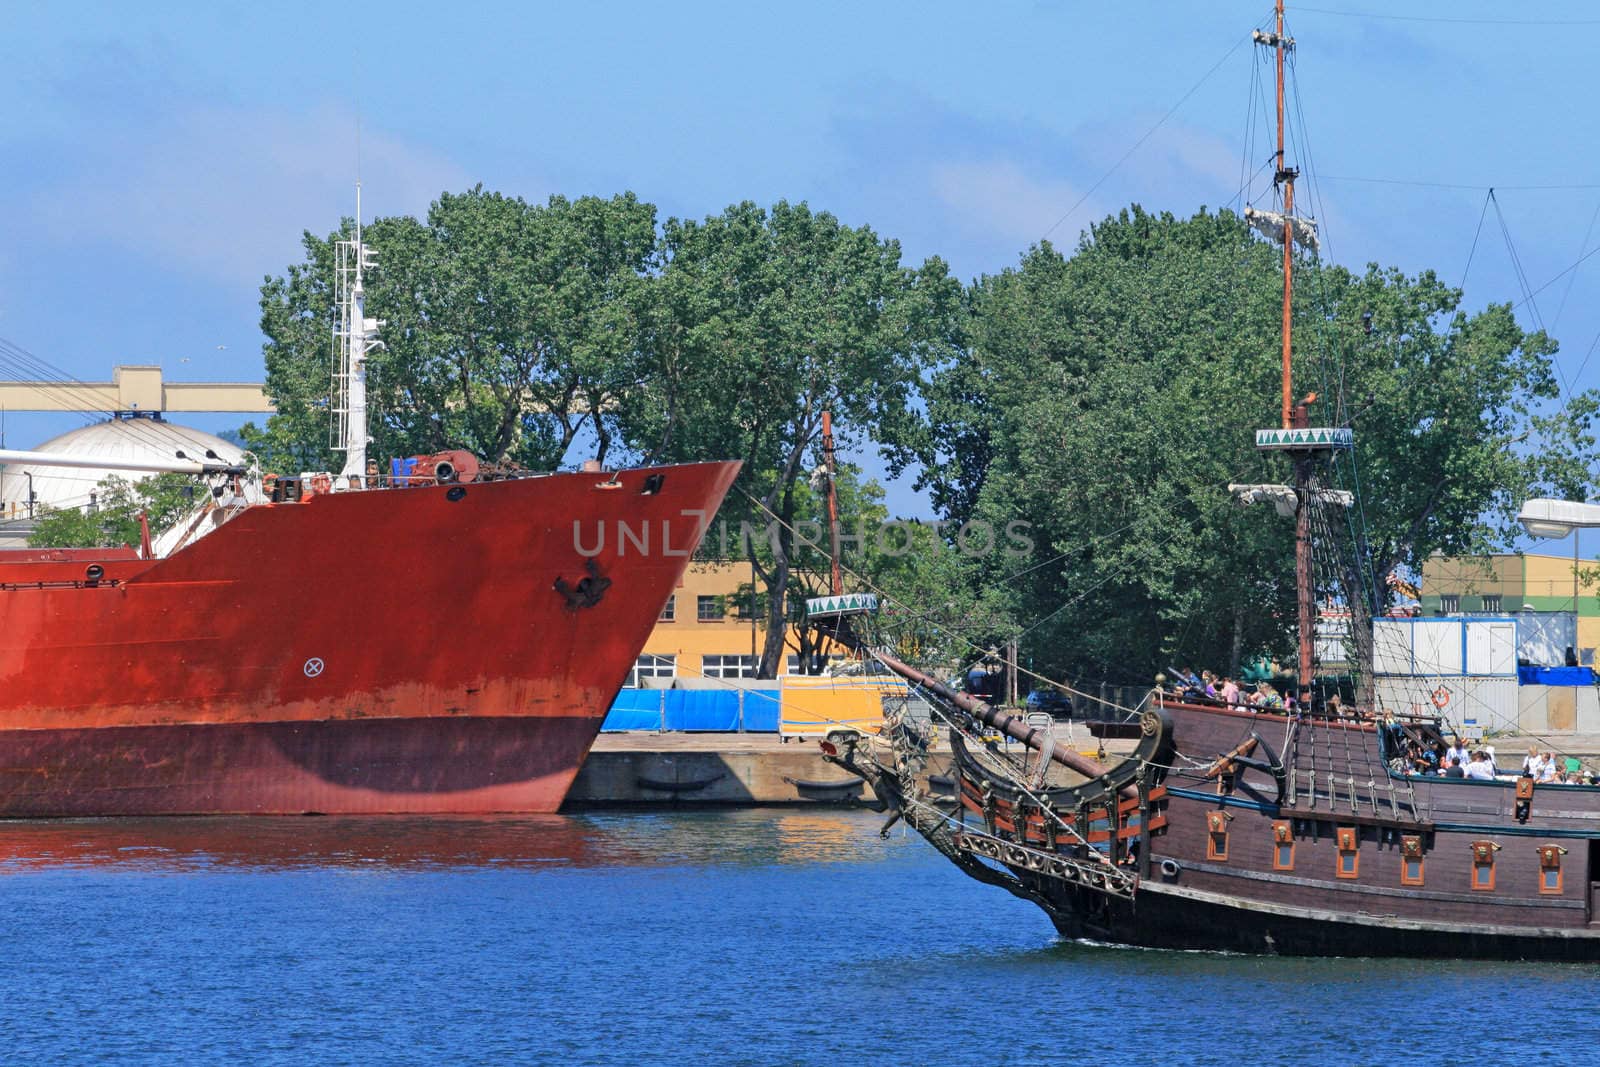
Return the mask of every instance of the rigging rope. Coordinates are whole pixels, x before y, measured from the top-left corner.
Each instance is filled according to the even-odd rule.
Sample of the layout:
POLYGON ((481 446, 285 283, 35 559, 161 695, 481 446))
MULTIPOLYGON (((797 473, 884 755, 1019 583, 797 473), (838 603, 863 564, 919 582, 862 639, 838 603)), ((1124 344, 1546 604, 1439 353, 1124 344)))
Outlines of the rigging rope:
MULTIPOLYGON (((1555 329, 1558 325, 1563 313, 1577 275, 1575 271, 1568 279, 1555 315, 1551 322, 1551 328, 1555 329)), ((1600 201, 1597 201, 1595 209, 1591 216, 1583 238, 1580 244, 1580 256, 1586 251, 1597 221, 1600 220, 1600 201)), ((1579 376, 1574 376, 1577 381, 1579 376)))
MULTIPOLYGON (((1021 675, 1025 675, 1086 699, 1099 701, 1093 694, 1078 691, 1065 683, 1038 673, 1024 667, 1018 662, 1011 665, 1021 675)), ((899 598, 894 597, 860 573, 841 562, 841 570, 847 573, 865 588, 891 603, 900 603, 899 598)), ((752 503, 792 535, 797 533, 793 526, 784 520, 746 488, 740 486, 740 491, 752 503)), ((959 642, 986 656, 990 648, 973 641, 964 635, 941 627, 936 623, 929 623, 937 630, 943 630, 959 642)), ((1132 709, 1119 708, 1125 712, 1132 709)))
POLYGON ((1477 227, 1476 227, 1459 288, 1464 288, 1468 276, 1472 265, 1481 232, 1490 204, 1493 199, 1494 191, 1492 186, 1487 190, 1477 227))
POLYGON ((1134 154, 1164 125, 1169 121, 1197 90, 1216 73, 1241 46, 1252 41, 1250 36, 1242 36, 1224 53, 1222 57, 1195 82, 1166 113, 1151 126, 1118 160, 1091 185, 1069 209, 1040 235, 1040 240, 1047 238, 1069 218, 1134 154))

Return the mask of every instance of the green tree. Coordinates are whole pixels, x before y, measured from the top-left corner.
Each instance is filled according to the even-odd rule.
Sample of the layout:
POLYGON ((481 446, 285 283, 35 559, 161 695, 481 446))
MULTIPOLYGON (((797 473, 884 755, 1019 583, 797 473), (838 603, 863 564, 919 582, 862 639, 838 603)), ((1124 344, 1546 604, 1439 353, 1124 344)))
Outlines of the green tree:
POLYGON ((772 678, 781 660, 795 547, 791 528, 799 512, 806 472, 818 464, 822 413, 833 412, 841 449, 866 435, 908 425, 922 371, 944 352, 960 290, 941 261, 932 258, 917 269, 901 265, 899 244, 800 204, 777 203, 768 211, 746 201, 702 221, 670 220, 665 224, 659 270, 649 284, 638 385, 620 403, 625 434, 637 451, 656 460, 739 458, 745 463, 723 517, 761 527, 774 517, 780 525, 770 556, 750 554, 759 582, 768 590, 767 637, 759 672, 772 678))
MULTIPOLYGON (((836 474, 843 589, 880 594, 881 609, 875 617, 852 624, 858 636, 895 645, 908 657, 931 664, 953 664, 990 645, 1009 623, 982 595, 982 587, 969 578, 970 562, 956 543, 933 524, 890 517, 880 483, 863 479, 858 465, 841 463, 836 474)), ((795 485, 793 540, 775 542, 779 524, 741 528, 721 524, 701 546, 705 558, 745 558, 754 552, 760 569, 771 574, 779 551, 789 552, 788 583, 784 600, 788 623, 784 653, 796 653, 803 663, 822 648, 841 651, 824 637, 828 624, 817 625, 806 618, 806 600, 831 592, 831 551, 825 482, 815 477, 795 485)), ((773 603, 767 593, 746 584, 732 600, 738 611, 766 619, 773 603)))
MULTIPOLYGON (((562 198, 534 205, 479 188, 439 197, 423 223, 407 217, 377 219, 362 236, 377 253, 377 265, 367 276, 367 313, 386 322, 379 335, 385 346, 368 357, 368 397, 377 454, 399 456, 463 447, 487 459, 544 469, 555 467, 584 432, 603 460, 616 440, 614 404, 637 377, 639 302, 655 240, 655 209, 633 196, 562 198)), ((268 390, 279 406, 264 427, 246 426, 243 435, 270 468, 331 469, 340 463, 329 447, 336 241, 349 238, 353 224, 347 219, 340 232, 322 238, 304 234, 305 260, 263 284, 261 302, 268 390)))
POLYGON ((145 513, 153 537, 161 534, 195 506, 197 482, 187 475, 166 473, 133 483, 119 476, 109 476, 97 485, 95 504, 88 508, 49 509, 40 517, 28 542, 32 547, 108 547, 139 544, 141 537, 139 514, 145 513))
MULTIPOLYGON (((1174 659, 1221 666, 1259 648, 1286 654, 1293 609, 1292 523, 1263 509, 1243 510, 1228 499, 1228 483, 1282 483, 1292 478, 1285 460, 1253 449, 1253 429, 1278 425, 1279 248, 1252 237, 1242 220, 1226 211, 1182 220, 1133 208, 1093 226, 1071 258, 1039 245, 1015 269, 981 279, 967 294, 966 344, 929 385, 929 424, 919 442, 930 488, 947 519, 1025 520, 1035 532, 1037 568, 1011 591, 1035 661, 1061 672, 1085 671, 1140 682, 1174 659)), ((1432 551, 1470 551, 1503 542, 1514 505, 1528 491, 1583 492, 1594 398, 1582 395, 1555 412, 1550 339, 1522 331, 1503 305, 1469 316, 1458 311, 1460 295, 1428 272, 1412 277, 1372 266, 1363 275, 1305 259, 1296 270, 1296 394, 1321 393, 1311 415, 1314 425, 1355 425, 1357 483, 1346 465, 1336 473, 1360 498, 1345 539, 1363 542, 1362 571, 1343 583, 1324 571, 1321 591, 1357 588, 1382 596, 1384 576, 1398 563, 1416 565, 1432 551)), ((977 581, 1005 582, 992 566, 977 581)))

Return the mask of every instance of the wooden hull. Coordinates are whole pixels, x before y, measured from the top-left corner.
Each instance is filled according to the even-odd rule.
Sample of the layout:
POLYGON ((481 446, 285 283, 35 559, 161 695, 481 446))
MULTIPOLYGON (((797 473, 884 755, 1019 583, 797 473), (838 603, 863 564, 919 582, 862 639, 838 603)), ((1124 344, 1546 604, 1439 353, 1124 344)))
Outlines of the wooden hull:
POLYGON ((1146 883, 1132 903, 1088 894, 1055 893, 1047 911, 1062 937, 1151 948, 1231 952, 1270 955, 1600 962, 1600 931, 1584 928, 1503 926, 1472 923, 1401 921, 1394 917, 1302 908, 1146 883))
MULTIPOLYGON (((1301 718, 1219 707, 1166 703, 1143 716, 1136 755, 1082 784, 1040 788, 955 745, 962 811, 954 827, 913 807, 906 818, 969 874, 1004 886, 1042 906, 1063 936, 1149 947, 1275 954, 1600 961, 1600 788, 1391 775, 1377 723, 1301 718)), ((875 788, 893 794, 893 776, 877 775, 875 788)))

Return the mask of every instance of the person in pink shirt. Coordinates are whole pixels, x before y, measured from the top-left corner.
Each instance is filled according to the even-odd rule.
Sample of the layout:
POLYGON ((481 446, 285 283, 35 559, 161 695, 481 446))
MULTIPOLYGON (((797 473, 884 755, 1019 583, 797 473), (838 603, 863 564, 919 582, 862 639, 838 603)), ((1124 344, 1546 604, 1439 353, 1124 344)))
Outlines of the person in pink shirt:
POLYGON ((1220 693, 1222 700, 1229 705, 1237 705, 1240 701, 1240 691, 1237 685, 1231 677, 1224 677, 1220 693))

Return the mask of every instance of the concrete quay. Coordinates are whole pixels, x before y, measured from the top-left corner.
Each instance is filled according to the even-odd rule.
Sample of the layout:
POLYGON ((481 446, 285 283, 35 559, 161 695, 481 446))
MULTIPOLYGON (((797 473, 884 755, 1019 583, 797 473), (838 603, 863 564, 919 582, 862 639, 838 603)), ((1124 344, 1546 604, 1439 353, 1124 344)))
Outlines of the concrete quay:
MULTIPOLYGON (((749 806, 790 805, 865 806, 875 800, 865 783, 823 759, 817 737, 784 741, 774 734, 718 733, 612 733, 599 736, 567 796, 563 810, 616 806, 749 806)), ((940 744, 930 759, 929 775, 948 775, 950 757, 948 747, 940 744)), ((1096 742, 1085 734, 1075 738, 1076 747, 1093 754, 1096 742)), ((1134 742, 1111 741, 1108 750, 1125 752, 1134 742)))
POLYGON ((781 740, 774 734, 711 733, 620 733, 600 735, 569 791, 563 810, 611 806, 754 806, 800 804, 859 807, 874 800, 863 781, 824 761, 816 738, 781 740))
POLYGON ((1536 746, 1541 750, 1551 750, 1562 756, 1572 756, 1600 768, 1600 734, 1592 733, 1542 733, 1512 733, 1492 735, 1484 741, 1494 747, 1497 761, 1502 767, 1519 765, 1529 746, 1536 746))
MULTIPOLYGON (((777 735, 762 733, 602 733, 569 791, 564 810, 612 807, 773 806, 785 805, 866 806, 874 800, 864 783, 823 759, 816 738, 781 740, 777 735)), ((1586 763, 1600 768, 1600 734, 1569 734, 1555 738, 1506 733, 1489 739, 1503 765, 1515 766, 1530 743, 1583 759, 1586 763)), ((1067 740, 1073 748, 1093 756, 1099 743, 1080 728, 1067 740)), ((949 749, 941 744, 930 761, 929 774, 948 775, 949 749)), ((1115 739, 1105 742, 1109 761, 1130 750, 1134 741, 1115 739)))

